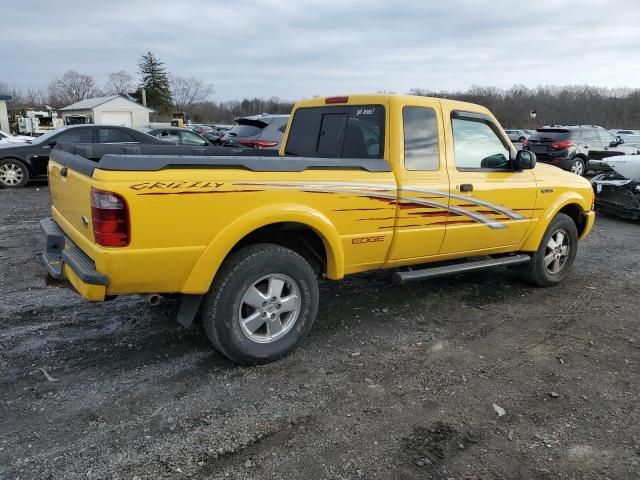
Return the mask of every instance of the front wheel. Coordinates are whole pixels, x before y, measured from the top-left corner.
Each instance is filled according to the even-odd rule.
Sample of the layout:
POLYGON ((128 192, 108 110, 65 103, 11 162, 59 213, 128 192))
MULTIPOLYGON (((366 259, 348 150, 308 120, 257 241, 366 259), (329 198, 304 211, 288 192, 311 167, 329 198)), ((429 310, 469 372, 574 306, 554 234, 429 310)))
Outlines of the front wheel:
POLYGON ((519 143, 523 143, 526 139, 525 137, 520 137, 518 140, 519 143))
POLYGON ((578 239, 578 234, 576 226, 572 219, 566 214, 558 213, 554 218, 547 229, 538 249, 533 256, 524 273, 525 279, 535 285, 543 287, 554 286, 563 281, 568 274, 574 262, 577 251, 578 239))
POLYGON ((215 348, 232 360, 243 365, 267 363, 278 359, 290 353, 305 337, 313 325, 317 312, 319 295, 317 279, 312 268, 305 259, 292 250, 274 244, 257 244, 238 250, 226 260, 218 273, 204 302, 202 320, 207 336, 215 348))
POLYGON ((571 172, 577 175, 582 176, 584 175, 586 169, 585 162, 585 161, 580 158, 576 157, 572 161, 570 169, 571 172))
POLYGON ((25 164, 19 160, 15 159, 4 159, 0 161, 0 187, 5 188, 20 188, 25 186, 29 179, 29 171, 25 164))

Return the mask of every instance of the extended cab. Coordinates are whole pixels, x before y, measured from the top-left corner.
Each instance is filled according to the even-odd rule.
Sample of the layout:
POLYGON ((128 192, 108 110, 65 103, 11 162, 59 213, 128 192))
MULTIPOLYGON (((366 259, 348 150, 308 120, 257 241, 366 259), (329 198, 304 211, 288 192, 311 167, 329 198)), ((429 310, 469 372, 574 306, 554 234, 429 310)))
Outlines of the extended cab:
POLYGON ((520 269, 526 278, 538 286, 553 286, 565 278, 575 258, 578 242, 590 232, 594 220, 592 188, 587 180, 548 165, 536 165, 534 153, 516 150, 492 114, 482 106, 443 99, 393 95, 356 95, 305 100, 295 105, 279 156, 259 156, 261 151, 224 157, 216 147, 142 146, 59 145, 50 153, 49 182, 52 200, 52 218, 41 221, 46 240, 44 260, 51 275, 67 279, 84 298, 95 301, 126 294, 182 294, 178 320, 188 326, 199 311, 207 335, 216 348, 236 362, 247 364, 271 361, 289 353, 309 331, 315 319, 319 298, 318 275, 337 281, 350 274, 376 269, 395 268, 393 279, 400 283, 454 273, 507 265, 520 269))

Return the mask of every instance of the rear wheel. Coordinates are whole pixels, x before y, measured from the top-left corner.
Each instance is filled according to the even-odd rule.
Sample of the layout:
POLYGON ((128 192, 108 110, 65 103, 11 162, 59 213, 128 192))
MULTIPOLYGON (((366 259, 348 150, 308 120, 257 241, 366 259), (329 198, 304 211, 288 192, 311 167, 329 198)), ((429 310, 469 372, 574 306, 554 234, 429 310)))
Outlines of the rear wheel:
POLYGON ((19 160, 15 159, 4 159, 0 161, 0 187, 5 188, 20 188, 25 186, 29 179, 29 171, 25 164, 19 160))
POLYGON ((523 143, 526 139, 525 137, 521 137, 517 140, 521 143, 523 143))
POLYGON ((586 169, 585 162, 584 160, 578 157, 575 157, 572 161, 570 169, 571 172, 577 175, 582 176, 584 175, 586 169))
POLYGON ((259 244, 243 248, 231 255, 221 268, 205 300, 203 307, 202 321, 208 338, 216 349, 235 362, 246 365, 266 363, 279 359, 293 350, 302 340, 312 327, 317 311, 319 294, 317 281, 314 271, 305 259, 291 250, 277 245, 259 244))
POLYGON ((559 213, 554 218, 547 229, 538 249, 527 266, 524 275, 525 279, 535 285, 544 287, 557 285, 567 276, 574 261, 577 252, 578 234, 576 226, 572 219, 565 214, 559 213))

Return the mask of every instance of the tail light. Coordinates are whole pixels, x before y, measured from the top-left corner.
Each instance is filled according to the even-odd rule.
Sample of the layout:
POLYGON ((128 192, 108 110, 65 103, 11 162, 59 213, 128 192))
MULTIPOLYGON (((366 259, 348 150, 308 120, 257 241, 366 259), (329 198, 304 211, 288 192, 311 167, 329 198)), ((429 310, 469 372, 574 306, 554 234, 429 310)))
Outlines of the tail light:
POLYGON ((564 141, 553 142, 551 145, 552 148, 559 149, 565 149, 575 145, 575 142, 568 140, 564 141))
POLYGON ((273 147, 277 145, 278 143, 273 141, 259 140, 240 140, 239 143, 245 146, 251 147, 254 148, 259 148, 257 149, 264 148, 273 147))
POLYGON ((530 140, 526 139, 522 142, 522 147, 525 148, 523 147, 528 147, 529 143, 529 141, 530 140))
POLYGON ((129 245, 130 241, 130 227, 128 207, 124 199, 119 195, 115 193, 95 189, 91 188, 91 200, 92 220, 95 242, 101 246, 114 247, 121 247, 129 245))

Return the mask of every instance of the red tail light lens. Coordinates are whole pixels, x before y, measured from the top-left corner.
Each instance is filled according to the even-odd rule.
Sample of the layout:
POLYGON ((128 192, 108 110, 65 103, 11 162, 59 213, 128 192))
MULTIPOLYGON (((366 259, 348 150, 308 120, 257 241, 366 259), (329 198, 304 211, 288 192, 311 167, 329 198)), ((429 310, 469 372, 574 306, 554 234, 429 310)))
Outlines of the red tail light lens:
POLYGON ((257 149, 264 148, 273 147, 277 145, 277 142, 272 141, 258 140, 240 140, 239 142, 240 144, 254 148, 259 148, 257 149))
POLYGON ((552 142, 551 146, 552 148, 559 149, 565 149, 575 145, 575 142, 567 140, 565 141, 552 142))
POLYGON ((528 146, 529 144, 529 140, 525 139, 522 143, 522 146, 523 148, 528 146))
POLYGON ((347 103, 349 99, 349 97, 347 96, 337 96, 335 97, 328 97, 324 100, 326 104, 347 103))
POLYGON ((102 246, 113 247, 121 247, 129 245, 130 241, 130 227, 128 207, 125 201, 120 195, 110 192, 93 189, 91 191, 91 201, 93 232, 96 243, 102 246))

